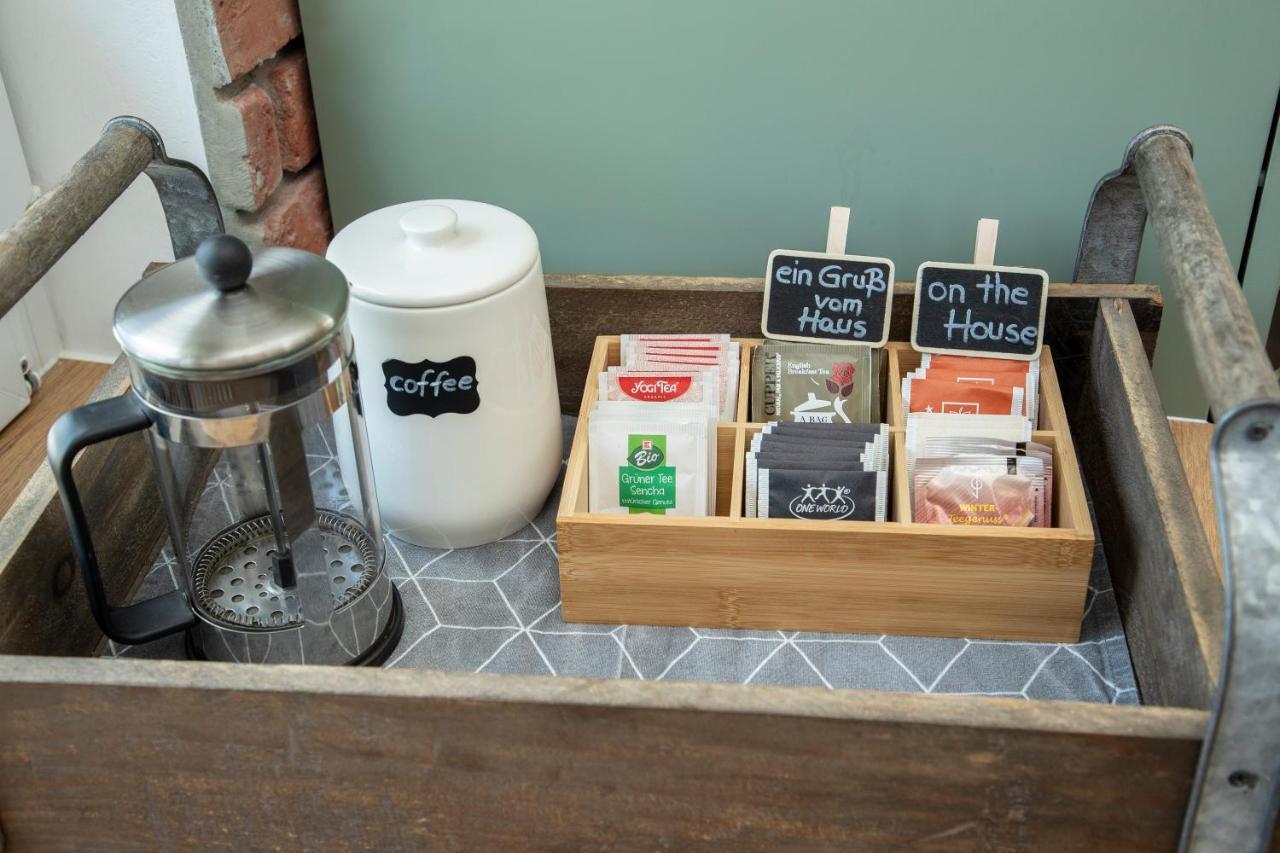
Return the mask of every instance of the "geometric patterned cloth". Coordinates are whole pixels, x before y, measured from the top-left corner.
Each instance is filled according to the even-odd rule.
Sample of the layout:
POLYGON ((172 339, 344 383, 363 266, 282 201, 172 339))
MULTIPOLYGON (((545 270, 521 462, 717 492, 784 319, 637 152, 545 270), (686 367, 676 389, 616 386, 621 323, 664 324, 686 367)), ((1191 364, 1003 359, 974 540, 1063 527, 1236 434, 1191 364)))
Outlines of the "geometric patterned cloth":
MULTIPOLYGON (((541 513, 523 529, 498 542, 470 549, 430 549, 387 538, 387 571, 403 595, 406 621, 403 637, 385 666, 458 671, 810 686, 1137 704, 1140 699, 1101 546, 1095 552, 1080 641, 1074 644, 625 625, 567 624, 561 620, 555 524, 560 489, 558 484, 541 513)), ((137 594, 142 599, 177 587, 176 571, 167 547, 137 594)), ((181 638, 169 637, 139 647, 108 646, 107 654, 134 657, 184 657, 181 638)), ((199 510, 213 514, 208 526, 215 529, 229 522, 225 501, 213 499, 199 510)), ((317 457, 316 465, 333 467, 336 481, 336 460, 317 457)), ((567 449, 575 419, 565 418, 567 449)))

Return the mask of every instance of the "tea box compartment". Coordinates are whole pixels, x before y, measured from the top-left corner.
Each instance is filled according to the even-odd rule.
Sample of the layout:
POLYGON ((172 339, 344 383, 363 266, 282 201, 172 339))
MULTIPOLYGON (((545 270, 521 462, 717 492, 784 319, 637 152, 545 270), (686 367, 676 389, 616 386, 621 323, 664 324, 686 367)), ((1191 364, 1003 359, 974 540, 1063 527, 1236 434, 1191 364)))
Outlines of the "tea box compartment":
POLYGON ((891 429, 890 490, 886 522, 744 518, 745 451, 763 424, 749 421, 750 358, 759 340, 742 339, 736 420, 718 426, 716 515, 704 517, 588 513, 588 413, 597 396, 597 373, 620 362, 619 337, 603 336, 596 339, 566 473, 556 526, 564 620, 572 622, 918 635, 1054 642, 1078 641, 1095 535, 1049 347, 1041 354, 1040 421, 1033 437, 1054 451, 1054 526, 1046 528, 968 527, 913 523, 908 498, 900 385, 902 375, 919 365, 919 354, 900 341, 886 346, 881 386, 883 417, 891 429))

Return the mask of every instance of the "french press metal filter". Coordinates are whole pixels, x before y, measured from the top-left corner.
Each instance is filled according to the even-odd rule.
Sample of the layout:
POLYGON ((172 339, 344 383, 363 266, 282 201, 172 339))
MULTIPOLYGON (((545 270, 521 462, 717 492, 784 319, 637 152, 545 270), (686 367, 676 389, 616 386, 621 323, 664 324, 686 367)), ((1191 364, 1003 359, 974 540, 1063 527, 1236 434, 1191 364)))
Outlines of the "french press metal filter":
POLYGON ((133 645, 186 629, 189 655, 225 661, 380 664, 397 644, 404 620, 399 594, 385 574, 382 536, 346 318, 348 297, 346 277, 324 258, 295 249, 271 248, 255 256, 234 236, 207 238, 195 254, 136 282, 117 304, 113 329, 131 367, 132 392, 70 411, 57 420, 49 435, 49 454, 94 615, 108 638, 133 645), (106 599, 88 525, 70 470, 75 456, 85 446, 136 431, 146 432, 180 576, 178 591, 115 608, 106 599), (233 519, 223 530, 209 530, 200 507, 213 486, 233 519), (337 457, 349 480, 333 474, 336 466, 316 463, 337 457))

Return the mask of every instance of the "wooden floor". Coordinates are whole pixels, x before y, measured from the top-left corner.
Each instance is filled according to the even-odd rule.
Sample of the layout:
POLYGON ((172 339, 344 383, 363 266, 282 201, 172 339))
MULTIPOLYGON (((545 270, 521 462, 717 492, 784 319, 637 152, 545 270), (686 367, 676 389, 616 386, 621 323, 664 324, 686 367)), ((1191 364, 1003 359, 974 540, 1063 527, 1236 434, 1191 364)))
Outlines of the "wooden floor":
POLYGON ((46 456, 46 438, 49 428, 60 414, 84 402, 109 369, 110 365, 85 361, 61 360, 43 374, 40 388, 34 395, 29 406, 13 421, 0 431, 0 515, 7 511, 46 456))

